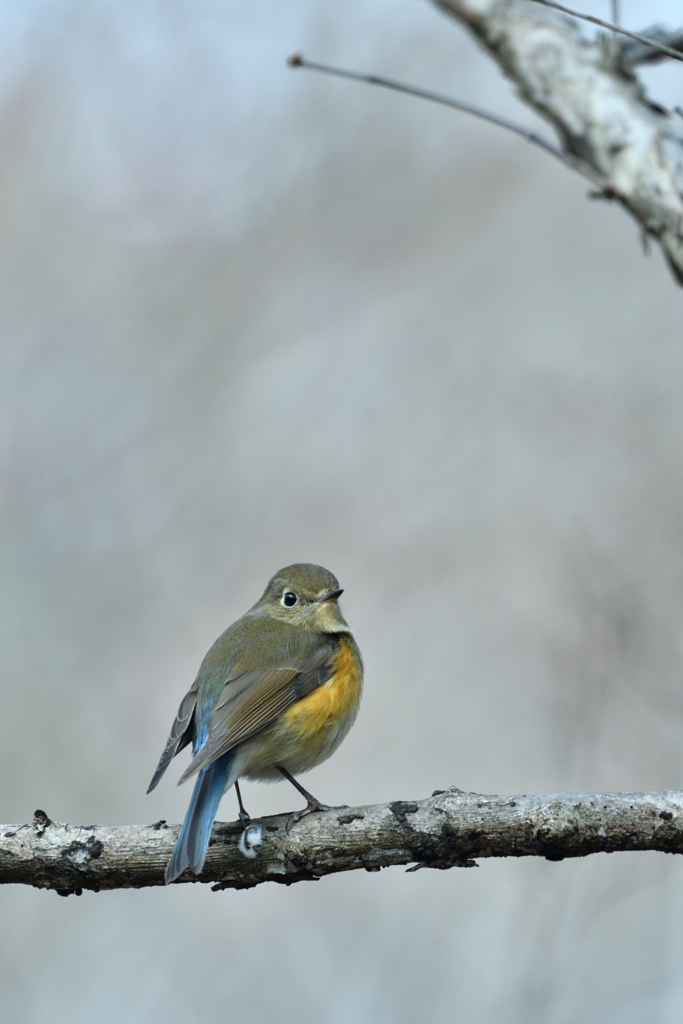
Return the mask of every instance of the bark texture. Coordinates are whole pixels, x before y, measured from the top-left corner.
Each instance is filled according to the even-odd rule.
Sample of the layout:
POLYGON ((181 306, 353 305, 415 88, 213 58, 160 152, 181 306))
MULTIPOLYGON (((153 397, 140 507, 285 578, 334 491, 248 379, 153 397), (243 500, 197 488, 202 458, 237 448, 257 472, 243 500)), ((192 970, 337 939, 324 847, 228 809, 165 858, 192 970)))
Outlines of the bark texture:
MULTIPOLYGON (((635 67, 662 58, 662 53, 604 31, 589 37, 581 22, 532 0, 434 0, 438 7, 466 24, 518 88, 521 98, 553 125, 566 152, 584 164, 586 171, 600 182, 599 196, 620 201, 640 223, 644 237, 657 238, 679 283, 683 284, 683 120, 650 101, 638 80, 635 67)), ((651 37, 678 47, 681 34, 651 30, 651 37)))
MULTIPOLYGON (((289 884, 337 872, 359 869, 374 871, 393 865, 413 865, 409 870, 474 866, 477 858, 536 856, 555 861, 602 852, 653 850, 670 853, 683 853, 683 792, 588 794, 565 793, 535 796, 485 796, 450 788, 424 800, 336 809, 310 815, 287 828, 288 815, 259 819, 245 832, 241 823, 215 823, 204 871, 198 880, 187 871, 178 882, 212 882, 215 888, 249 888, 266 881, 289 884)), ((135 888, 164 884, 164 871, 181 827, 161 821, 150 825, 78 826, 53 823, 43 811, 37 811, 31 824, 0 827, 0 883, 20 883, 54 890, 62 895, 121 888, 135 888)))

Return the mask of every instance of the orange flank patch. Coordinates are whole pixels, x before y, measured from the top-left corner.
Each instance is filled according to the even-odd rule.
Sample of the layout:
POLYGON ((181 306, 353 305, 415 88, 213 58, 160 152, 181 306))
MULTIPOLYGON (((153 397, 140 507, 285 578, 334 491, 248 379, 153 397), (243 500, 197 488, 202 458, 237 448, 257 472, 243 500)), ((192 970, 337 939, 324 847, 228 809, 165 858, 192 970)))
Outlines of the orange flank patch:
POLYGON ((352 726, 358 710, 362 688, 362 663, 355 643, 351 637, 341 635, 331 664, 332 672, 328 680, 289 708, 274 722, 241 744, 239 750, 243 760, 242 776, 254 779, 277 780, 281 777, 276 766, 280 765, 294 775, 311 770, 332 755, 352 726))
POLYGON ((362 690, 362 675, 361 668, 352 643, 342 634, 333 662, 333 669, 330 678, 321 686, 287 710, 283 716, 283 722, 302 738, 338 729, 345 732, 355 717, 362 690))

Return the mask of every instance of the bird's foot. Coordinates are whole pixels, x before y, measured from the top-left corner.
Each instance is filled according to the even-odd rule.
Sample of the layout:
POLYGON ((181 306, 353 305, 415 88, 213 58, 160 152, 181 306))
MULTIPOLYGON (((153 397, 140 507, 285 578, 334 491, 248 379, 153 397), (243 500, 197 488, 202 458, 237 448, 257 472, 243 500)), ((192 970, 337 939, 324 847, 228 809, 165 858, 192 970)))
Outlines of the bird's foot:
POLYGON ((292 825, 311 813, 316 812, 343 809, 349 805, 343 805, 335 806, 323 804, 315 799, 309 799, 306 807, 298 811, 293 813, 288 817, 285 828, 288 833, 292 825))

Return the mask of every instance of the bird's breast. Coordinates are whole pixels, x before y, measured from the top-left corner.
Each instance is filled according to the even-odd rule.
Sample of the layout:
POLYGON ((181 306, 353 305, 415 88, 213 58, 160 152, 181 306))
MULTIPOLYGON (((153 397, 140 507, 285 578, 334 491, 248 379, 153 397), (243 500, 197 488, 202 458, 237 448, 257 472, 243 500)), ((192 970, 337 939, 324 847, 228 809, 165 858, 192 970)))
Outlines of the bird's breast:
POLYGON ((363 670, 360 655, 353 639, 342 634, 331 661, 329 678, 320 686, 286 710, 279 719, 243 745, 245 758, 249 762, 243 774, 256 779, 278 778, 279 774, 273 766, 280 764, 294 775, 307 771, 324 761, 337 749, 354 722, 361 698, 363 670))
POLYGON ((315 736, 319 733, 338 726, 350 717, 349 727, 356 715, 362 691, 362 665, 354 644, 348 637, 342 635, 332 659, 330 676, 326 682, 287 710, 283 716, 283 725, 298 734, 302 739, 315 736))

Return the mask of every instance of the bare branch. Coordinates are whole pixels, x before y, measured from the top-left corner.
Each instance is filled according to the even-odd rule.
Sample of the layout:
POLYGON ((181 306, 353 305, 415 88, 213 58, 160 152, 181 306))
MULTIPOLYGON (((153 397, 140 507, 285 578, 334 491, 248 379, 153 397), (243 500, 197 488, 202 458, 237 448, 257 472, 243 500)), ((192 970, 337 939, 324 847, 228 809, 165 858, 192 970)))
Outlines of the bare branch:
POLYGON ((618 26, 620 21, 619 0, 611 0, 611 10, 612 12, 611 19, 615 26, 618 26))
POLYGON ((288 56, 288 64, 293 67, 300 67, 372 85, 376 85, 405 94, 437 103, 470 115, 504 129, 539 147, 564 163, 583 174, 600 187, 604 187, 605 182, 588 167, 570 154, 564 152, 537 134, 509 120, 478 107, 450 97, 378 75, 356 72, 334 66, 309 61, 297 52, 288 56))
MULTIPOLYGON (((646 47, 648 51, 653 51, 679 61, 683 60, 683 54, 678 47, 667 46, 663 40, 668 34, 661 29, 653 29, 648 36, 625 29, 618 24, 614 14, 611 22, 592 15, 586 14, 565 6, 552 0, 534 0, 532 1, 554 9, 578 19, 594 24, 631 39, 646 47)), ((680 37, 680 33, 672 33, 671 37, 676 39, 680 37)))
POLYGON ((604 179, 603 197, 618 200, 636 218, 645 233, 658 240, 679 283, 683 283, 683 135, 666 111, 649 101, 634 74, 626 74, 614 57, 611 40, 586 38, 576 21, 534 0, 434 0, 437 5, 466 24, 516 84, 523 99, 554 126, 566 150, 604 179))
POLYGON ((647 33, 647 43, 626 39, 620 40, 617 54, 618 66, 628 74, 633 73, 634 69, 639 66, 660 62, 666 57, 660 50, 652 47, 652 41, 657 39, 667 44, 667 48, 673 48, 683 54, 683 29, 669 30, 654 25, 647 33))
MULTIPOLYGON (((393 865, 414 865, 409 869, 473 866, 478 858, 536 856, 555 861, 602 852, 653 850, 670 853, 683 853, 683 792, 485 796, 450 788, 424 800, 338 809, 310 815, 286 830, 287 815, 255 820, 246 832, 239 822, 215 824, 201 882, 215 882, 214 889, 253 887, 267 880, 287 884, 356 869, 375 871, 393 865)), ((0 883, 20 883, 54 890, 62 895, 104 890, 164 885, 164 871, 180 829, 161 821, 151 825, 76 826, 53 823, 43 811, 37 811, 31 825, 0 826, 0 883)), ((197 881, 189 871, 178 881, 197 881)))

